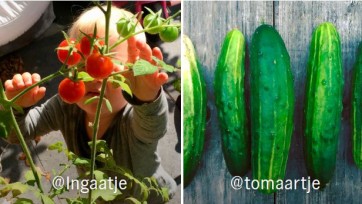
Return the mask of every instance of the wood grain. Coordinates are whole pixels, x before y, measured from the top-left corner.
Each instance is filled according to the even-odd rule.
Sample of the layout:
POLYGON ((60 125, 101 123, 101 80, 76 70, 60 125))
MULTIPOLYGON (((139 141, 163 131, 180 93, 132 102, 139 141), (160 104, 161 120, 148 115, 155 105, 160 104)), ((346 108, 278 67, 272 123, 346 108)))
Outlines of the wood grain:
MULTIPOLYGON (((357 169, 352 160, 351 145, 350 103, 351 99, 351 74, 358 44, 362 39, 362 2, 288 2, 284 1, 280 2, 229 2, 183 1, 183 33, 189 36, 195 45, 196 50, 203 68, 203 74, 206 80, 208 95, 208 107, 210 111, 210 119, 207 125, 206 145, 200 167, 193 181, 184 191, 184 203, 296 203, 356 203, 362 203, 362 170, 357 169), (313 30, 317 25, 325 21, 332 22, 337 28, 341 36, 345 86, 344 91, 342 127, 335 175, 329 186, 322 191, 314 191, 307 193, 301 189, 280 191, 271 195, 265 195, 257 191, 244 189, 238 190, 232 189, 230 185, 231 177, 226 168, 221 149, 220 133, 213 93, 213 83, 216 64, 223 40, 227 32, 234 28, 240 29, 245 36, 248 45, 250 44, 252 35, 256 28, 263 22, 274 25, 283 38, 291 58, 291 65, 294 78, 294 85, 296 96, 294 130, 285 179, 300 179, 307 176, 303 153, 303 132, 302 128, 306 73, 306 68, 309 52, 309 46, 313 30)), ((250 170, 246 177, 252 178, 250 170)))

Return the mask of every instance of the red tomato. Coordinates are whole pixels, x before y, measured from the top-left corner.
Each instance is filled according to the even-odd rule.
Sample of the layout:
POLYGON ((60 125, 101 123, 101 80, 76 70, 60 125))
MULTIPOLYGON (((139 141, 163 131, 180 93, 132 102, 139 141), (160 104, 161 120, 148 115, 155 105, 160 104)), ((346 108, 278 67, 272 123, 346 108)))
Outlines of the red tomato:
MULTIPOLYGON (((67 64, 68 65, 74 65, 80 62, 82 56, 73 49, 71 54, 68 59, 67 64)), ((68 55, 69 51, 70 50, 64 50, 58 49, 57 52, 58 59, 63 63, 64 63, 68 55)), ((69 46, 67 40, 63 40, 59 45, 58 48, 65 47, 69 46)), ((71 39, 73 38, 69 39, 72 45, 73 44, 74 46, 75 42, 75 39, 71 39)), ((75 45, 75 49, 80 50, 80 46, 81 45, 77 44, 75 45)))
MULTIPOLYGON (((90 55, 90 51, 91 49, 90 47, 91 43, 89 39, 85 36, 81 39, 80 44, 80 50, 83 54, 86 57, 90 55)), ((95 45, 97 38, 98 37, 96 37, 93 48, 93 52, 92 52, 93 54, 99 52, 99 49, 97 45, 95 45)), ((101 45, 104 45, 104 42, 103 41, 99 41, 100 46, 101 45)), ((90 36, 92 36, 91 34, 90 36)))
POLYGON ((96 53, 94 54, 92 54, 87 58, 86 63, 86 72, 92 77, 96 79, 103 79, 107 77, 112 73, 113 69, 113 63, 109 57, 101 55, 102 54, 96 53))
POLYGON ((58 88, 58 92, 63 101, 70 104, 80 101, 85 94, 85 85, 83 81, 72 81, 72 80, 68 78, 64 78, 60 83, 58 88))

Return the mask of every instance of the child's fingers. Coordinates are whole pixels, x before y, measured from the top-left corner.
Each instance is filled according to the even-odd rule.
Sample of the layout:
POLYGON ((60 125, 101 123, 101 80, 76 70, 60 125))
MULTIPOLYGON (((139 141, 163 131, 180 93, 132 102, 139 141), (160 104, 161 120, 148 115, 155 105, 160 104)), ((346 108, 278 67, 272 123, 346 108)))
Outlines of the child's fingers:
POLYGON ((128 62, 132 63, 136 61, 139 55, 139 51, 136 45, 137 41, 135 37, 133 37, 135 36, 131 37, 127 40, 128 46, 128 62))
POLYGON ((24 88, 25 85, 23 80, 22 75, 18 74, 15 74, 12 81, 14 88, 15 89, 20 89, 24 88))
POLYGON ((141 41, 137 41, 136 45, 140 52, 139 55, 140 58, 145 60, 147 61, 151 61, 152 59, 152 51, 150 47, 147 43, 141 41))
POLYGON ((41 79, 40 75, 36 73, 35 73, 31 75, 32 81, 33 84, 39 82, 41 79))
POLYGON ((158 74, 157 78, 157 82, 159 86, 162 86, 164 84, 168 81, 168 75, 169 74, 165 73, 162 72, 158 74))
POLYGON ((159 47, 154 47, 152 50, 152 55, 161 60, 163 60, 163 56, 161 51, 159 47))
POLYGON ((6 80, 4 86, 5 86, 5 90, 8 91, 14 91, 14 88, 12 80, 6 80))
POLYGON ((37 89, 33 94, 33 98, 35 102, 37 102, 42 99, 45 95, 46 91, 46 88, 45 87, 41 87, 37 89))
POLYGON ((23 82, 25 86, 31 86, 32 84, 32 78, 30 73, 28 72, 24 72, 22 75, 23 82))

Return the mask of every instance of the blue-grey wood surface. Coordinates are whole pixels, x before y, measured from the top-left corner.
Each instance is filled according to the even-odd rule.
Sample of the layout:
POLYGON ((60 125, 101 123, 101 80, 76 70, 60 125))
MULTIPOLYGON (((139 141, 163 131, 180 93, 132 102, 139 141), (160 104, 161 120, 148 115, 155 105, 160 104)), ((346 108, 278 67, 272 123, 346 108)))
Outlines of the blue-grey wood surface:
MULTIPOLYGON (((206 80, 208 99, 208 106, 210 110, 210 119, 207 126, 205 146, 202 159, 198 171, 190 185, 184 189, 184 203, 320 203, 362 203, 362 171, 354 165, 352 157, 350 112, 351 106, 351 86, 352 68, 356 58, 356 52, 358 44, 362 39, 362 2, 349 1, 345 2, 284 2, 250 2, 246 1, 240 2, 235 1, 229 2, 221 1, 209 2, 183 1, 183 33, 189 36, 195 46, 200 62, 203 67, 203 74, 206 80), (213 87, 214 73, 222 42, 227 32, 234 28, 241 29, 249 46, 252 35, 256 28, 264 22, 275 26, 284 40, 291 58, 291 65, 294 78, 294 86, 296 97, 294 130, 285 179, 299 179, 308 177, 304 161, 302 141, 303 132, 302 127, 306 73, 306 68, 309 52, 309 46, 314 28, 321 23, 327 21, 332 22, 337 28, 341 37, 345 86, 344 91, 342 125, 340 136, 336 170, 333 178, 329 185, 322 191, 318 190, 307 193, 298 185, 298 190, 284 190, 270 195, 266 195, 254 190, 234 190, 230 184, 232 177, 228 172, 222 154, 220 133, 213 93, 213 87)), ((244 178, 247 177, 252 179, 251 170, 244 178)))

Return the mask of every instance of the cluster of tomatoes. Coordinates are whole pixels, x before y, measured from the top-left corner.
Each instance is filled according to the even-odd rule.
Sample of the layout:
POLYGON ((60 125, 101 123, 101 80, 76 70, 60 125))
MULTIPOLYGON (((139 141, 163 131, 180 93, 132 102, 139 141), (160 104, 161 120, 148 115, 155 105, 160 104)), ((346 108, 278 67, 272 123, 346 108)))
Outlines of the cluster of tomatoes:
MULTIPOLYGON (((77 43, 76 40, 71 38, 64 40, 59 44, 57 51, 57 55, 59 60, 69 66, 74 66, 83 61, 85 62, 85 70, 89 75, 95 79, 103 79, 107 77, 112 73, 113 69, 113 63, 110 57, 103 55, 100 51, 100 46, 104 45, 104 42, 90 36, 85 36, 77 43), (93 43, 93 49, 91 46, 93 43), (94 41, 92 44, 92 40, 94 41)), ((75 79, 66 78, 59 83, 58 92, 63 101, 71 104, 80 101, 85 94, 85 83, 81 80, 77 80, 75 76, 75 79)))

